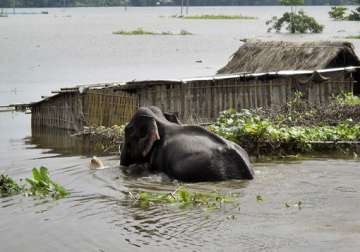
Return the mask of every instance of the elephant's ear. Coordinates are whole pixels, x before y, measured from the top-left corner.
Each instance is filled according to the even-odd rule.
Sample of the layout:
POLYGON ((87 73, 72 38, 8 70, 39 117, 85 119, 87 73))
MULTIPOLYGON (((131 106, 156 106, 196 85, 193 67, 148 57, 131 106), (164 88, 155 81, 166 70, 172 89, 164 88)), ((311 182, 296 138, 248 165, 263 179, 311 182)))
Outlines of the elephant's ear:
POLYGON ((160 140, 160 138, 157 125, 155 120, 152 118, 146 118, 151 121, 147 124, 147 126, 145 130, 144 128, 143 136, 140 140, 140 143, 143 147, 142 154, 144 157, 148 155, 154 143, 158 140, 160 140))
POLYGON ((176 112, 172 113, 167 112, 163 113, 165 118, 169 121, 177 124, 181 125, 181 123, 179 119, 178 118, 178 113, 176 112))

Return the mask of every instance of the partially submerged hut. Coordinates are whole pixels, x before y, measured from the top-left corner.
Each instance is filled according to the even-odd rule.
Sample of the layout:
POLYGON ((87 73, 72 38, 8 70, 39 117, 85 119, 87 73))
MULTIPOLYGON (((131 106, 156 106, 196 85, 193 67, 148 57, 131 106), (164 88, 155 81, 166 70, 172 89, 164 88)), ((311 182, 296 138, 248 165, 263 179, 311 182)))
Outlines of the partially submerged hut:
MULTIPOLYGON (((332 42, 328 41, 310 42, 305 42, 267 41, 262 41, 256 40, 244 43, 232 56, 229 62, 216 73, 221 74, 248 73, 258 73, 288 70, 315 70, 346 67, 351 66, 360 66, 360 61, 355 52, 353 46, 350 42, 338 41, 332 42)), ((360 71, 354 74, 354 79, 360 83, 360 71)), ((355 85, 354 90, 354 94, 360 94, 360 87, 355 85)))
POLYGON ((231 108, 239 110, 245 108, 267 107, 276 108, 288 102, 297 91, 301 91, 311 103, 327 103, 331 96, 340 94, 342 92, 352 92, 354 83, 353 74, 359 67, 347 67, 321 70, 315 71, 311 70, 270 72, 249 74, 232 74, 189 79, 173 80, 159 80, 137 81, 125 83, 116 83, 103 85, 83 86, 61 89, 53 96, 36 103, 31 104, 33 127, 48 127, 72 130, 78 130, 85 126, 105 126, 109 127, 115 124, 119 125, 127 122, 139 106, 147 106, 154 105, 159 107, 164 111, 177 112, 181 121, 185 123, 200 123, 213 121, 219 116, 219 112, 231 108))
POLYGON ((353 92, 360 95, 360 62, 349 42, 309 42, 305 43, 283 42, 261 42, 257 41, 246 43, 240 47, 226 66, 219 70, 216 76, 189 79, 171 80, 154 80, 104 84, 66 88, 56 91, 54 96, 42 100, 31 105, 33 127, 46 127, 79 130, 84 126, 108 126, 124 124, 130 119, 139 106, 147 106, 154 105, 159 107, 164 111, 177 112, 181 121, 187 123, 211 122, 215 120, 221 111, 232 108, 237 109, 263 107, 277 108, 289 101, 296 91, 301 91, 309 102, 317 104, 328 102, 330 98, 344 92, 353 92))

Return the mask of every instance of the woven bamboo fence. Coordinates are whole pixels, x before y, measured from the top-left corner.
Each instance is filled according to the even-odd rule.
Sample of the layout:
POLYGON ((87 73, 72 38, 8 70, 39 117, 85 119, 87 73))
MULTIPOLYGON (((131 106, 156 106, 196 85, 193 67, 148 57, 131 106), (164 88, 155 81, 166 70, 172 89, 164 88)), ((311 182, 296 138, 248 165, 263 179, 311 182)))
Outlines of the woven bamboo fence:
POLYGON ((159 107, 164 111, 178 112, 180 120, 187 123, 204 123, 213 121, 218 117, 220 112, 229 109, 236 109, 236 110, 261 107, 273 108, 275 109, 290 101, 296 92, 300 91, 309 102, 316 104, 320 104, 327 103, 332 96, 335 96, 343 92, 352 92, 354 83, 351 76, 335 74, 323 80, 315 80, 308 76, 304 77, 271 78, 257 79, 232 78, 212 80, 196 80, 187 82, 151 83, 152 82, 143 83, 144 88, 138 87, 136 91, 139 95, 141 106, 147 106, 154 105, 159 107))
POLYGON ((85 93, 81 95, 78 91, 66 92, 60 92, 56 95, 31 106, 32 112, 32 127, 46 127, 64 129, 77 131, 81 130, 84 126, 101 126, 110 127, 114 125, 121 125, 127 123, 138 107, 138 96, 124 92, 113 92, 113 89, 101 89, 89 90, 85 93))
POLYGON ((114 125, 121 125, 127 123, 132 116, 135 112, 138 107, 138 97, 125 92, 115 92, 111 89, 95 89, 87 91, 83 98, 83 111, 85 120, 87 126, 103 126, 110 127, 114 125))

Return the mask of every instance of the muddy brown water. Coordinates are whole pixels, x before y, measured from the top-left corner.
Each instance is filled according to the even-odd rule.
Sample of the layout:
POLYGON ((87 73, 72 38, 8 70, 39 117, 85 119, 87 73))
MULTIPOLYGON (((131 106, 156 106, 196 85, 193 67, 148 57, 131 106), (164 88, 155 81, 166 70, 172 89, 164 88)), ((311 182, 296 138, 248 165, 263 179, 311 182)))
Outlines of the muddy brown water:
MULTIPOLYGON (((119 171, 119 155, 101 157, 108 169, 93 171, 88 166, 91 154, 99 154, 97 150, 72 139, 62 132, 54 134, 32 134, 30 126, 30 115, 8 112, 0 114, 0 173, 4 172, 18 180, 30 176, 32 167, 47 166, 52 177, 72 192, 70 196, 57 202, 49 199, 26 198, 21 195, 0 199, 0 251, 227 251, 357 251, 360 246, 360 173, 358 160, 337 158, 331 155, 296 161, 259 162, 254 164, 256 179, 250 182, 234 181, 186 184, 192 190, 229 192, 238 193, 234 204, 228 204, 219 210, 209 211, 199 208, 180 209, 176 206, 154 206, 144 209, 131 205, 125 196, 130 191, 173 191, 179 184, 160 175, 137 178, 128 177, 119 171), (258 194, 263 198, 262 202, 257 201, 258 194)), ((326 27, 323 34, 294 35, 266 33, 265 20, 284 11, 285 7, 208 7, 190 8, 190 13, 240 14, 258 16, 258 20, 201 21, 172 19, 167 17, 179 13, 179 8, 129 8, 127 12, 120 8, 107 8, 49 9, 49 15, 18 15, 0 19, 0 106, 11 103, 35 101, 55 88, 77 84, 138 79, 191 77, 212 74, 222 67, 240 44, 239 39, 246 38, 301 40, 335 40, 360 32, 355 22, 333 22, 327 16, 328 7, 305 7, 305 11, 318 18, 326 27), (188 37, 124 37, 112 35, 113 31, 124 29, 128 30, 142 27, 146 30, 178 32, 181 28, 196 34, 188 37)), ((359 40, 352 40, 359 55, 359 40)))
POLYGON ((8 122, 6 128, 2 123, 0 129, 3 132, 7 130, 8 134, 1 137, 1 172, 5 172, 17 179, 30 176, 32 167, 43 165, 47 166, 52 177, 71 191, 70 197, 57 201, 47 199, 27 198, 21 195, 0 199, 0 242, 2 251, 58 251, 167 251, 171 250, 192 251, 357 251, 360 245, 360 183, 360 162, 355 160, 337 159, 321 157, 298 161, 285 161, 254 163, 256 179, 250 182, 236 180, 217 183, 205 183, 185 184, 191 190, 210 192, 214 190, 237 193, 234 204, 228 204, 219 210, 210 211, 200 207, 182 209, 172 205, 167 206, 155 205, 145 209, 131 204, 126 196, 129 191, 173 191, 179 184, 175 181, 171 181, 160 175, 136 178, 126 176, 119 170, 119 155, 101 157, 108 169, 94 171, 89 169, 89 154, 94 154, 88 148, 80 152, 76 142, 70 142, 65 135, 61 142, 58 135, 52 143, 49 139, 32 137, 29 127, 24 122, 29 122, 29 116, 19 113, 0 113, 0 120, 8 122), (259 194, 263 201, 256 200, 259 194))

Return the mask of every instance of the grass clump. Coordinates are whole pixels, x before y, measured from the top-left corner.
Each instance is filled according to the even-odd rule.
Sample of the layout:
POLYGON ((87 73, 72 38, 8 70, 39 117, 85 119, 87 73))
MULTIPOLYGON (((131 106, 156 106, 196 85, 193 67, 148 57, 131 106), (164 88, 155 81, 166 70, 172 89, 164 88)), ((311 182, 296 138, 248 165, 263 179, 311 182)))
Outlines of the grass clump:
POLYGON ((175 204, 182 208, 191 206, 196 207, 205 207, 205 209, 219 209, 226 203, 230 203, 234 202, 234 195, 225 195, 215 191, 210 193, 200 192, 193 192, 189 190, 184 186, 180 186, 173 192, 145 192, 143 191, 136 193, 129 192, 129 197, 132 202, 142 207, 146 208, 153 205, 158 205, 175 204))
POLYGON ((6 197, 21 193, 22 192, 22 188, 11 178, 8 176, 4 174, 1 174, 0 177, 0 197, 6 197))
POLYGON ((174 33, 169 31, 163 32, 154 32, 143 30, 143 28, 137 28, 136 30, 130 31, 120 30, 122 31, 116 31, 112 33, 115 35, 123 35, 128 36, 135 35, 155 35, 174 36, 179 35, 183 36, 187 35, 191 35, 193 34, 185 30, 182 30, 178 33, 174 33))
POLYGON ((347 36, 344 38, 349 39, 360 39, 360 34, 358 35, 353 35, 347 36))
POLYGON ((26 195, 35 196, 42 196, 44 197, 49 196, 55 199, 59 199, 65 197, 69 194, 62 186, 55 182, 49 177, 48 170, 46 167, 41 167, 38 169, 33 167, 32 174, 32 178, 26 178, 25 180, 30 187, 23 186, 19 186, 13 179, 6 175, 2 174, 0 176, 0 197, 5 197, 10 196, 21 193, 25 193, 26 195))
POLYGON ((254 20, 259 18, 251 16, 235 15, 219 15, 205 14, 203 15, 185 16, 174 16, 176 17, 186 19, 206 20, 235 20, 233 19, 240 20, 254 20))

